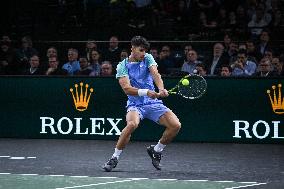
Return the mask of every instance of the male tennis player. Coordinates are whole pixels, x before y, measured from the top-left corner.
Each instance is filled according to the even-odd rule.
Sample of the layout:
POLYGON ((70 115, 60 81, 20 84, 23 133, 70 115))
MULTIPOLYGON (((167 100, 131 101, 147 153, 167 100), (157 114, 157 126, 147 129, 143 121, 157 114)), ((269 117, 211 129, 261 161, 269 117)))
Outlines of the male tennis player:
POLYGON ((157 144, 147 147, 147 151, 152 160, 152 164, 157 170, 161 170, 160 160, 162 152, 166 145, 170 143, 180 130, 181 125, 177 117, 170 109, 163 105, 163 102, 156 98, 168 96, 168 91, 164 89, 164 85, 160 75, 157 69, 157 64, 152 56, 146 52, 150 45, 146 40, 146 39, 140 36, 134 36, 131 41, 131 55, 118 64, 116 77, 119 81, 119 83, 126 95, 128 95, 126 120, 127 124, 123 130, 116 145, 114 153, 111 158, 103 165, 103 169, 108 172, 117 166, 118 160, 120 155, 130 139, 132 133, 138 126, 141 120, 147 118, 157 123, 165 126, 166 128, 162 136, 157 144), (154 82, 160 92, 155 92, 154 82))

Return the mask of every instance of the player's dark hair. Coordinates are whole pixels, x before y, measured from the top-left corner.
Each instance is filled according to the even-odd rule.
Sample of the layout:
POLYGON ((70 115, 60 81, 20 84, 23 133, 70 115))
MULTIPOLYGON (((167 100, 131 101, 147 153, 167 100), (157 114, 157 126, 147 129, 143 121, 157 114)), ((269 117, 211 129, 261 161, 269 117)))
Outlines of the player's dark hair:
POLYGON ((149 43, 144 37, 140 36, 136 36, 132 38, 131 41, 131 45, 137 47, 142 47, 146 49, 149 49, 150 48, 150 44, 149 43))

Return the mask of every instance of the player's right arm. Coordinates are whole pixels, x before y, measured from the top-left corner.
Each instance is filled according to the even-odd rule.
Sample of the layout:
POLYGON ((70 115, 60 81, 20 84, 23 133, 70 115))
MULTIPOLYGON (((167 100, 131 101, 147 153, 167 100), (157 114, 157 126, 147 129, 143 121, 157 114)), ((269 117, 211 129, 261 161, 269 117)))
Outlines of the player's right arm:
MULTIPOLYGON (((139 89, 131 86, 130 82, 128 78, 128 77, 124 76, 126 77, 120 77, 119 79, 119 83, 121 87, 126 95, 137 96, 139 95, 138 92, 139 89)), ((150 90, 147 91, 147 96, 154 99, 154 98, 158 98, 159 96, 159 94, 154 91, 150 90)))

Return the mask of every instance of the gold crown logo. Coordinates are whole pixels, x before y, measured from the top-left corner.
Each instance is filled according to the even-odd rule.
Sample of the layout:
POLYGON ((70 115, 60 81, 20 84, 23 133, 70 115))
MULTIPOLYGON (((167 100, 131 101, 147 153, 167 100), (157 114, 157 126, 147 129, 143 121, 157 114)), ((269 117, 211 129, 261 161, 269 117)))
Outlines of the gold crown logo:
POLYGON ((80 86, 80 94, 78 94, 78 84, 75 84, 75 94, 74 96, 74 92, 73 88, 70 88, 70 91, 72 95, 75 106, 78 111, 85 111, 88 107, 89 102, 91 95, 93 91, 93 88, 90 88, 89 91, 90 91, 88 95, 88 89, 89 85, 87 83, 85 86, 85 93, 83 89, 83 84, 81 81, 80 86))
POLYGON ((284 114, 284 96, 282 99, 282 94, 281 90, 282 86, 281 84, 278 84, 278 95, 276 94, 277 92, 276 86, 274 85, 272 86, 272 90, 274 91, 267 90, 267 93, 269 96, 273 111, 277 114, 284 114), (273 95, 273 99, 272 96, 272 95, 273 95), (272 93, 274 94, 270 94, 272 93))

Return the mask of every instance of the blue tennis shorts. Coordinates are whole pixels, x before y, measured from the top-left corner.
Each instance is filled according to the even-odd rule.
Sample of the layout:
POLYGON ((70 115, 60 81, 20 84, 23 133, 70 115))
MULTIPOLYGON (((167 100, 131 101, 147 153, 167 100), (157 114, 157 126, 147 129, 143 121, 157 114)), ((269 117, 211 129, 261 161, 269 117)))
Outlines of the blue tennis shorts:
POLYGON ((132 111, 137 111, 139 115, 141 120, 143 120, 145 118, 149 119, 157 123, 159 123, 159 121, 160 117, 166 113, 166 112, 171 111, 171 110, 164 105, 160 103, 155 103, 157 104, 153 104, 138 106, 130 106, 127 108, 127 112, 132 111))

